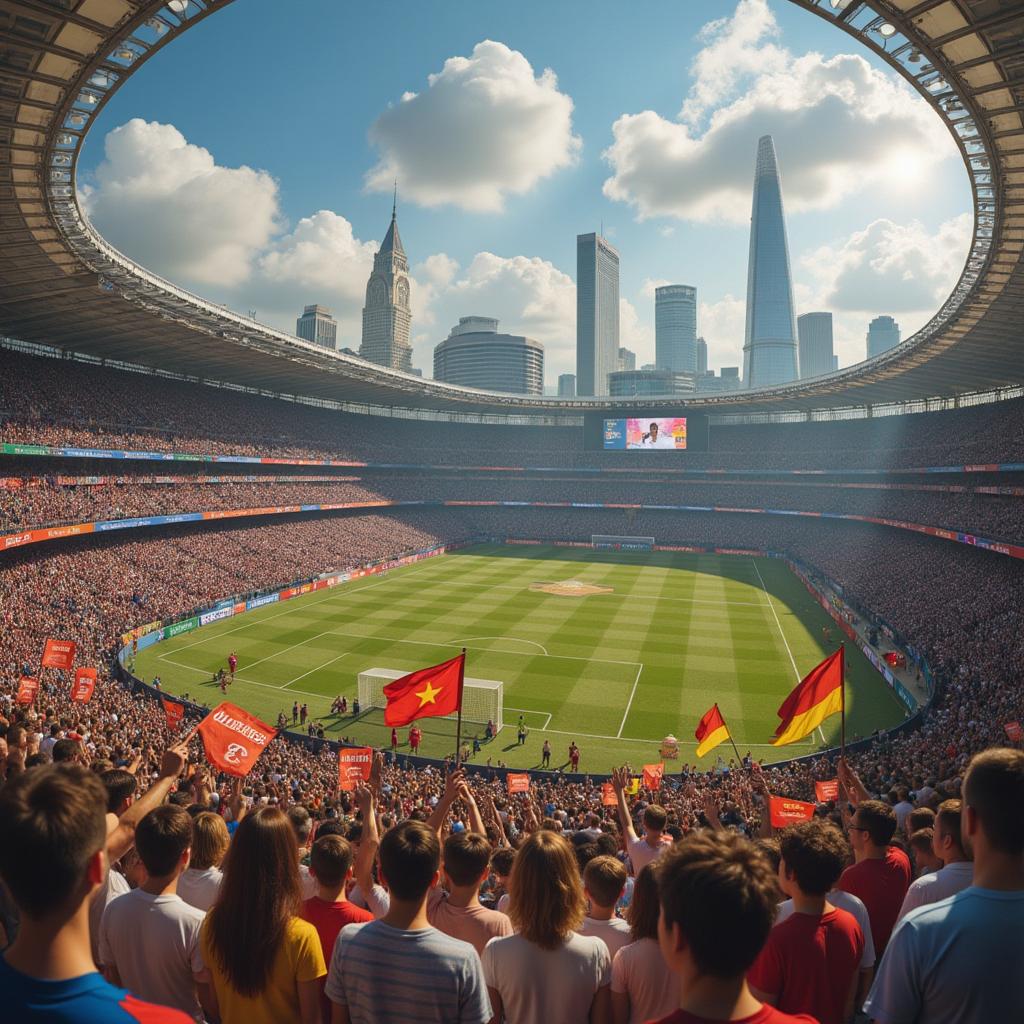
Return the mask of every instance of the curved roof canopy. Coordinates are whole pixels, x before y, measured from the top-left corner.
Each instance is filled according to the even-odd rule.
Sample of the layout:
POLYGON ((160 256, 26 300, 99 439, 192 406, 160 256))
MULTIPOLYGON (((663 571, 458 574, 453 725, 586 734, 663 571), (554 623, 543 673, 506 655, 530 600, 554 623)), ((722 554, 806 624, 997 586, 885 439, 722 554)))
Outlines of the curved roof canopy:
MULTIPOLYGON (((90 227, 75 198, 75 170, 83 138, 109 97, 155 52, 232 0, 0 0, 0 334, 92 355, 284 394, 346 402, 482 413, 545 414, 664 406, 665 399, 559 399, 501 395, 437 383, 325 350, 247 319, 160 279, 118 252, 90 227)), ((790 0, 854 36, 909 80, 947 124, 962 154, 972 184, 975 226, 972 246, 956 289, 928 324, 899 347, 871 361, 816 379, 767 389, 688 397, 685 404, 718 412, 749 412, 867 405, 953 395, 1024 383, 1024 0, 790 0)))

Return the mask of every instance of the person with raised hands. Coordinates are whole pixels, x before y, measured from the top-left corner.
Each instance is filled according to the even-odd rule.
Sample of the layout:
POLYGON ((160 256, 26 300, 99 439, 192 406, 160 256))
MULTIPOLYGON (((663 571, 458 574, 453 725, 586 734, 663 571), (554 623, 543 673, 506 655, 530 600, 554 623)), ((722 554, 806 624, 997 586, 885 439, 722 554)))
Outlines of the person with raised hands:
POLYGON ((667 817, 665 810, 657 805, 649 805, 643 812, 644 835, 642 839, 637 835, 626 798, 625 791, 631 781, 631 774, 628 767, 624 766, 613 771, 611 780, 616 795, 618 816, 622 830, 626 838, 626 849, 632 865, 634 877, 646 866, 656 861, 664 852, 670 841, 670 837, 664 833, 667 817))

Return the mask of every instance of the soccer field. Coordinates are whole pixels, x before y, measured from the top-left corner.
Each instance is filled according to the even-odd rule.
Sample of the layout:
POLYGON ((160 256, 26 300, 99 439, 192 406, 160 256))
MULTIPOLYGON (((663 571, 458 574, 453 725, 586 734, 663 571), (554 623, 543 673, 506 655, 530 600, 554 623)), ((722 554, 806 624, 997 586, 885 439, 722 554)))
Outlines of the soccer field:
MULTIPOLYGON (((574 739, 582 751, 580 770, 598 773, 628 761, 635 765, 659 760, 659 741, 670 732, 680 740, 680 760, 695 761, 694 730, 701 715, 717 701, 741 752, 772 761, 807 753, 838 740, 838 715, 800 745, 771 748, 779 705, 797 681, 827 654, 821 627, 834 624, 783 562, 773 559, 666 552, 630 553, 571 548, 478 546, 252 611, 154 645, 138 654, 135 673, 149 682, 159 674, 164 690, 215 706, 222 698, 212 676, 234 650, 239 668, 228 698, 274 726, 281 710, 291 719, 292 702, 307 703, 312 717, 324 721, 328 736, 388 747, 391 735, 379 709, 339 719, 328 711, 335 695, 354 699, 358 672, 377 667, 409 671, 445 660, 467 647, 467 676, 504 682, 504 730, 471 761, 539 768, 544 739, 552 741, 552 768, 568 763, 567 747, 574 739), (589 596, 565 596, 531 589, 531 584, 576 581, 605 589, 589 596), (521 713, 530 731, 525 745, 517 746, 515 732, 521 713)), ((847 736, 894 726, 904 718, 902 706, 864 657, 848 645, 847 736)), ((421 754, 440 758, 454 751, 454 721, 424 718, 421 754)), ((463 738, 483 737, 483 724, 463 723, 463 738)), ((734 756, 728 743, 704 760, 734 756)), ((407 730, 402 729, 402 750, 407 751, 407 730)))

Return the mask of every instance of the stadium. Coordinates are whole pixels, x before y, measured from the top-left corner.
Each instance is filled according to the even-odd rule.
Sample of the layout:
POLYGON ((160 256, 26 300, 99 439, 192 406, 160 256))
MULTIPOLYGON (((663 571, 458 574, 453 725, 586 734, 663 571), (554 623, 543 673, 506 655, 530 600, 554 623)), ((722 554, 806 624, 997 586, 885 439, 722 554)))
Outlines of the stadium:
MULTIPOLYGON (((88 133, 108 102, 163 50, 247 5, 229 0, 0 0, 0 1020, 986 1021, 1024 1015, 1024 4, 1018 0, 787 0, 866 53, 926 103, 961 158, 973 204, 966 257, 958 278, 932 316, 908 339, 871 358, 816 375, 774 382, 745 365, 744 387, 677 395, 513 393, 430 379, 242 317, 136 263, 102 236, 86 211, 77 168, 88 133), (843 1000, 794 983, 807 960, 770 933, 774 905, 787 897, 806 915, 838 890, 852 961, 843 1000), (183 896, 201 873, 205 904, 188 899, 194 954, 185 992, 147 974, 123 940, 139 928, 159 928, 128 916, 129 892, 183 896), (439 940, 421 1000, 404 1004, 396 990, 422 963, 377 988, 351 965, 413 954, 359 944, 374 926, 429 927, 463 942, 439 940), (46 984, 78 984, 86 963, 102 970, 109 1010, 46 1003, 46 984), (70 839, 87 844, 106 800, 107 839, 77 853, 63 908, 41 910, 43 883, 67 877, 70 839), (54 942, 69 919, 92 944, 45 969, 24 950, 54 942), (939 969, 907 935, 946 927, 964 967, 939 969), (1001 890, 1016 918, 979 909, 959 924, 957 894, 1001 890), (448 895, 390 883, 433 857, 448 895), (819 887, 802 878, 840 842, 852 864, 819 887), (665 961, 660 1000, 629 984, 635 962, 665 961), (583 960, 599 979, 575 1001, 552 979, 583 960), (566 899, 560 938, 536 932, 532 908, 566 899), (895 984, 913 959, 946 979, 919 992, 895 984), (735 934, 759 935, 746 960, 709 923, 735 914, 735 934), (198 864, 200 822, 225 832, 218 856, 198 864), (320 933, 294 977, 300 916, 320 933), (457 665, 458 706, 426 711, 457 665), (298 839, 299 859, 276 863, 271 831, 298 839), (269 886, 264 916, 243 917, 238 901, 269 886), (224 950, 234 928, 260 974, 224 950), (483 834, 483 865, 467 882, 472 836, 483 834), (420 701, 411 717, 396 712, 405 679, 420 701), (299 915, 295 896, 341 909, 299 915), (576 896, 542 886, 563 870, 576 896), (856 869, 871 863, 893 869, 883 882, 856 869), (626 903, 655 900, 652 921, 626 903), (686 992, 715 993, 705 1004, 686 1004, 686 992), (275 945, 245 943, 275 927, 275 945)), ((408 271, 395 217, 376 257, 408 271)))

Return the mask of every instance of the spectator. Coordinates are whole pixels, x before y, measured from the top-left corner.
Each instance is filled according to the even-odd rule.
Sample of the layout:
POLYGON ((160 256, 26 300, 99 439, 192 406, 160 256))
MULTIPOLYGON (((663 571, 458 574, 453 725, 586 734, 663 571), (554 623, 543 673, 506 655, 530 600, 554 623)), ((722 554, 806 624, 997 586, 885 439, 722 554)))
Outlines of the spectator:
POLYGON ((961 800, 948 800, 939 805, 932 839, 934 856, 941 865, 938 870, 914 881, 909 888, 899 914, 900 920, 912 910, 945 899, 971 886, 973 881, 973 864, 969 855, 965 852, 961 836, 961 800))
POLYGON ((910 836, 908 844, 912 861, 913 877, 917 879, 935 872, 942 867, 942 861, 934 854, 934 830, 931 826, 915 830, 910 836))
POLYGON ((515 851, 507 847, 496 849, 491 855, 490 866, 494 879, 494 893, 496 897, 495 909, 507 914, 510 898, 508 886, 515 855, 515 851))
POLYGON ((303 901, 315 895, 316 883, 310 873, 309 867, 301 862, 308 851, 313 827, 312 819, 309 811, 303 804, 296 804, 288 809, 287 816, 293 830, 297 846, 298 868, 302 891, 303 901))
POLYGON ((105 870, 105 790, 96 775, 79 767, 42 766, 23 773, 0 789, 0 817, 5 835, 0 845, 0 876, 21 917, 17 937, 0 960, 0 1008, 10 1021, 56 1024, 191 1024, 185 1013, 143 1002, 123 989, 109 984, 95 970, 89 942, 89 899, 103 881, 105 870))
POLYGON ((631 901, 626 911, 632 940, 615 954, 612 965, 611 994, 613 1024, 638 1024, 671 1014, 680 1004, 679 978, 667 967, 658 947, 658 927, 659 909, 658 892, 654 866, 649 865, 642 870, 635 879, 631 901))
POLYGON ((747 977, 754 996, 788 1013, 806 1012, 823 1024, 843 1024, 852 1017, 865 939, 854 916, 828 902, 827 896, 842 872, 848 854, 846 840, 834 826, 817 818, 790 827, 781 836, 781 860, 778 872, 779 886, 793 900, 793 912, 782 922, 775 925, 747 977))
POLYGON ((212 978, 222 1024, 319 1024, 321 1016, 319 979, 327 972, 316 929, 297 915, 301 907, 301 890, 297 867, 295 834, 288 818, 278 808, 265 806, 244 817, 236 831, 224 863, 220 895, 209 912, 202 931, 201 954, 212 978))
POLYGON ((421 821, 406 820, 386 833, 380 845, 380 875, 390 897, 387 913, 377 921, 345 927, 335 943, 325 992, 333 1004, 332 1024, 368 1024, 387 1018, 414 1024, 481 1024, 492 1019, 478 954, 469 944, 450 937, 430 925, 427 916, 428 892, 439 882, 440 846, 436 832, 421 821))
POLYGON ((204 912, 208 911, 218 896, 223 877, 220 866, 227 852, 230 839, 227 826, 221 816, 213 812, 203 811, 192 820, 192 845, 189 865, 178 880, 177 894, 187 903, 204 912))
POLYGON ((879 1024, 901 1024, 905 1021, 926 1021, 930 1024, 981 1024, 1018 1018, 1024 1003, 1024 972, 1020 961, 1024 947, 1024 752, 1000 747, 975 755, 964 778, 961 817, 963 844, 974 852, 973 884, 955 895, 909 912, 897 926, 864 1009, 879 1024))
POLYGON ((623 893, 628 875, 624 865, 613 856, 599 855, 589 860, 583 871, 584 893, 589 902, 589 910, 579 929, 580 934, 599 937, 605 943, 612 961, 619 949, 632 941, 629 925, 615 915, 616 907, 623 893))
POLYGON ((664 851, 670 837, 662 834, 668 817, 663 808, 653 804, 647 807, 643 812, 644 836, 642 840, 637 835, 626 799, 625 790, 630 781, 630 774, 627 768, 620 768, 612 773, 612 782, 616 794, 619 820, 626 837, 626 849, 631 862, 634 876, 644 867, 658 859, 664 851))
POLYGON ((188 863, 192 839, 192 820, 184 809, 168 804, 151 810, 140 822, 135 833, 136 848, 147 875, 141 886, 111 902, 104 912, 100 929, 100 957, 106 979, 116 986, 123 985, 147 1000, 180 1009, 201 1024, 205 1017, 217 1018, 217 1007, 199 949, 199 937, 204 914, 181 899, 176 892, 179 877, 188 863))
POLYGON ((811 1016, 786 1014, 758 1000, 750 991, 745 977, 769 936, 775 912, 776 880, 765 857, 747 840, 729 831, 692 832, 662 856, 656 870, 660 907, 658 931, 660 949, 667 965, 680 981, 680 1007, 656 1024, 711 1024, 728 1021, 737 1024, 817 1024, 811 1016))
POLYGON ((547 1024, 552 1021, 580 1021, 605 1022, 610 1020, 610 956, 603 940, 577 933, 585 915, 585 901, 576 859, 570 844, 556 832, 540 829, 529 836, 517 852, 510 879, 509 915, 517 934, 489 942, 482 957, 495 1020, 504 1020, 511 1024, 547 1024))

